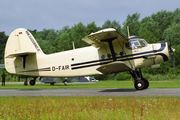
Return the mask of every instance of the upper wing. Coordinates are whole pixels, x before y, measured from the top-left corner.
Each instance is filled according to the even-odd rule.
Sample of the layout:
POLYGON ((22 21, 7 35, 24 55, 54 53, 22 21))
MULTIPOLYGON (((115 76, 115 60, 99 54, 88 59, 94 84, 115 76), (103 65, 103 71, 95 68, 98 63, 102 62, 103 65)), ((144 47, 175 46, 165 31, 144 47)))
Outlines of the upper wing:
POLYGON ((124 35, 120 32, 113 28, 106 28, 108 29, 101 30, 97 32, 93 33, 91 33, 91 34, 87 36, 82 39, 83 40, 88 43, 97 48, 103 46, 105 45, 103 44, 108 44, 101 41, 105 40, 116 39, 115 42, 122 42, 126 43, 129 42, 129 38, 124 35))

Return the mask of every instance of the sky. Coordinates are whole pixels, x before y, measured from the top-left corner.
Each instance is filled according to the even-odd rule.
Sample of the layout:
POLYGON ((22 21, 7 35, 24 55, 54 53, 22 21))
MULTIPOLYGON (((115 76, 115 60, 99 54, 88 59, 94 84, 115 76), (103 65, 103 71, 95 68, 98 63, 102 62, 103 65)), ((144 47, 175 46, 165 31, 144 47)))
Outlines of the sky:
POLYGON ((122 24, 126 19, 128 14, 131 15, 135 13, 140 13, 140 19, 145 17, 153 15, 152 14, 162 10, 170 11, 174 11, 176 8, 180 8, 180 0, 0 0, 0 32, 4 31, 7 36, 14 30, 18 28, 24 28, 32 30, 42 31, 44 29, 52 29, 59 30, 66 26, 71 27, 81 22, 85 25, 89 23, 94 22, 99 28, 103 25, 106 20, 111 20, 111 21, 115 20, 122 24))

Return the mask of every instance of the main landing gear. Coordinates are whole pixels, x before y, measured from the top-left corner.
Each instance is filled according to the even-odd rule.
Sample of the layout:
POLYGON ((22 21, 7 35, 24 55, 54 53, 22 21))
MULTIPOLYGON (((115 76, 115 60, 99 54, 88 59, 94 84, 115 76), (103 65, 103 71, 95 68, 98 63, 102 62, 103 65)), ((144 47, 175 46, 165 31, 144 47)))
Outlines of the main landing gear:
POLYGON ((33 80, 30 80, 29 84, 32 86, 34 86, 36 82, 36 78, 35 76, 33 80))
POLYGON ((137 90, 141 90, 146 89, 149 87, 149 83, 146 79, 142 77, 141 69, 140 68, 138 72, 138 70, 131 71, 133 72, 130 71, 131 76, 133 77, 135 81, 134 82, 134 86, 137 90))

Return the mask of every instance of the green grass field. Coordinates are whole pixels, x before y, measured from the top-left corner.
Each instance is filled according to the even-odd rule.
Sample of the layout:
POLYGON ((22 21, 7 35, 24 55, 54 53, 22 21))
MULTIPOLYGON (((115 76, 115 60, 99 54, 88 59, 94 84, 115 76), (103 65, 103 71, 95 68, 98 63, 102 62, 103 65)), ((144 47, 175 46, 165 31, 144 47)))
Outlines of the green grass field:
MULTIPOLYGON (((111 80, 107 81, 101 81, 96 83, 90 84, 82 84, 84 83, 78 84, 67 84, 67 86, 63 86, 65 85, 62 83, 58 83, 54 85, 46 84, 37 84, 33 86, 30 85, 24 86, 24 84, 6 84, 6 86, 0 86, 0 89, 63 89, 70 88, 74 89, 83 88, 134 88, 134 86, 133 81, 122 81, 111 80)), ((174 80, 172 81, 149 81, 150 85, 149 88, 180 88, 180 81, 178 80, 174 80)))
MULTIPOLYGON (((9 120, 22 120, 26 119, 35 120, 85 120, 89 119, 94 120, 145 120, 176 120, 180 119, 180 97, 99 97, 59 97, 18 97, 14 96, 12 97, 0 97, 0 119, 9 120)), ((49 84, 37 84, 34 86, 25 86, 22 84, 6 84, 6 86, 0 86, 0 89, 63 89, 70 88, 74 89, 85 88, 134 88, 133 81, 102 81, 92 84, 68 84, 68 86, 64 86, 64 84, 56 84, 53 86, 49 84)), ((177 81, 150 81, 150 88, 180 88, 180 81, 176 80, 177 81)))
POLYGON ((29 120, 27 119, 34 120, 91 120, 154 120, 176 120, 180 119, 180 98, 162 97, 138 97, 140 98, 134 97, 0 97, 0 119, 9 120, 29 120))

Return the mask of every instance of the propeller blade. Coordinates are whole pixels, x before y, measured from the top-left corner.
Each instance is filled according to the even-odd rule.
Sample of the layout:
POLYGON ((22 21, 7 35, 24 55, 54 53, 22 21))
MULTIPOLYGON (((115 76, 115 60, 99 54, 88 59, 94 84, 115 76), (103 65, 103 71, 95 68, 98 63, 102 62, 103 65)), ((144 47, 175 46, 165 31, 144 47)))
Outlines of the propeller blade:
POLYGON ((169 34, 169 46, 171 54, 171 58, 174 70, 176 73, 175 67, 174 56, 173 55, 174 51, 171 45, 171 41, 170 36, 169 34))
POLYGON ((169 36, 169 41, 170 45, 169 45, 171 49, 171 43, 170 34, 169 36))
POLYGON ((174 72, 175 70, 175 65, 174 61, 173 52, 171 52, 171 59, 173 64, 174 72))

